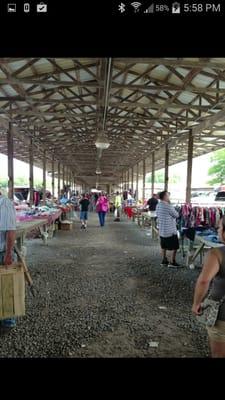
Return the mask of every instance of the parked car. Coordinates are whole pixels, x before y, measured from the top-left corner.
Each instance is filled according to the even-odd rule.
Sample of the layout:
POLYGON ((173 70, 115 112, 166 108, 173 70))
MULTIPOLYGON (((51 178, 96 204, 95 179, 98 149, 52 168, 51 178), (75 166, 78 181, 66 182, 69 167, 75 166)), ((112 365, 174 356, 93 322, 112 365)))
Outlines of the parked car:
POLYGON ((221 202, 225 201, 225 191, 220 191, 216 194, 215 201, 221 202))

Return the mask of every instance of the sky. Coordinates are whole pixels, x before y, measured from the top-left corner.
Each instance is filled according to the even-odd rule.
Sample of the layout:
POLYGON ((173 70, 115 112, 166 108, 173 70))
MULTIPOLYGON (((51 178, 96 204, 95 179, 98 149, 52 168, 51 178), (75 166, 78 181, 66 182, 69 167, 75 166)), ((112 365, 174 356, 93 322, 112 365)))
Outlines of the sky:
MULTIPOLYGON (((210 158, 211 160, 212 153, 205 155, 193 159, 192 174, 192 188, 202 187, 204 186, 208 186, 207 181, 209 180, 208 171, 208 170, 211 165, 210 158)), ((180 163, 170 167, 169 170, 169 174, 171 174, 180 175, 186 183, 187 167, 187 161, 184 162, 180 163)))
MULTIPOLYGON (((212 153, 206 155, 198 157, 194 159, 193 158, 192 187, 205 186, 208 180, 208 170, 210 166, 210 158, 212 153)), ((27 178, 27 182, 29 182, 29 165, 21 161, 14 159, 14 176, 15 178, 19 177, 23 177, 27 178)), ((169 170, 169 175, 175 174, 176 175, 180 175, 182 179, 186 183, 187 161, 180 163, 170 167, 169 170)), ((7 156, 0 154, 0 180, 7 178, 7 156)), ((34 179, 38 179, 38 180, 42 181, 42 169, 34 167, 34 179)), ((50 185, 50 177, 47 181, 47 186, 50 185)))

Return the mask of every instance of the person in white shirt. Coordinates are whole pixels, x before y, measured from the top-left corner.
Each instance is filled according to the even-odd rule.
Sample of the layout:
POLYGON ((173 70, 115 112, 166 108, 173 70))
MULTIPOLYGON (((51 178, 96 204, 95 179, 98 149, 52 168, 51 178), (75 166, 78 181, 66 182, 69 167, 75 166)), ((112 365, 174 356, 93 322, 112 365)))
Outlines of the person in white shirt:
POLYGON ((114 204, 115 208, 114 214, 115 218, 114 221, 120 221, 121 210, 122 202, 122 198, 118 191, 117 190, 114 204))
POLYGON ((176 220, 179 216, 178 212, 174 208, 170 203, 170 197, 168 191, 164 191, 159 194, 160 201, 156 207, 156 213, 159 230, 160 242, 162 251, 162 255, 163 259, 161 264, 170 267, 181 267, 176 261, 176 254, 179 247, 179 243, 177 233, 176 220), (170 263, 167 259, 166 254, 167 250, 172 252, 171 259, 170 263))
MULTIPOLYGON (((3 191, 0 187, 0 265, 11 265, 13 262, 13 251, 16 235, 16 214, 14 206, 12 201, 3 195, 3 191)), ((14 318, 11 318, 0 321, 0 326, 10 328, 15 326, 16 322, 14 318)))

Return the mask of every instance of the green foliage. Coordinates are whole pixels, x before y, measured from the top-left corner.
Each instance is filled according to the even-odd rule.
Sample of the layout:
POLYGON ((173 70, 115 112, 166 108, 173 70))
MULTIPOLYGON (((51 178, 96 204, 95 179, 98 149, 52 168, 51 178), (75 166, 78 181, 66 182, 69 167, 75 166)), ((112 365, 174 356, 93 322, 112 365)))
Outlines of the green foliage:
POLYGON ((217 184, 223 184, 225 181, 225 149, 221 149, 217 151, 216 151, 211 158, 212 166, 209 168, 208 173, 209 176, 212 176, 212 179, 207 182, 212 185, 217 184))
MULTIPOLYGON (((164 183, 164 171, 156 171, 155 176, 155 182, 156 184, 160 183, 164 183)), ((173 175, 169 177, 169 183, 175 184, 180 182, 181 180, 180 176, 178 175, 173 175)), ((152 181, 152 176, 149 176, 147 179, 147 183, 151 183, 152 181)))
MULTIPOLYGON (((25 186, 29 187, 29 183, 28 179, 27 179, 23 177, 16 177, 14 181, 14 186, 25 186)), ((34 185, 35 189, 41 189, 43 185, 42 180, 34 179, 34 185)), ((8 186, 8 180, 5 178, 0 179, 0 186, 4 188, 7 188, 8 186)), ((50 179, 47 179, 47 183, 49 180, 49 187, 50 185, 50 179)))

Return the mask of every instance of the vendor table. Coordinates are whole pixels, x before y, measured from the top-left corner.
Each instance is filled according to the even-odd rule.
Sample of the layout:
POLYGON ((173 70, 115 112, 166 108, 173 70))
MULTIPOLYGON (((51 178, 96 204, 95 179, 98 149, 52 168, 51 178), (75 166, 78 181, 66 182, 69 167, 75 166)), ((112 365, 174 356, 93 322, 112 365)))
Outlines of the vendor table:
POLYGON ((199 254, 201 258, 201 262, 202 262, 202 258, 203 252, 205 248, 218 248, 224 246, 224 244, 222 243, 217 243, 204 239, 204 237, 197 235, 195 237, 195 241, 196 242, 190 241, 189 250, 187 257, 187 266, 194 265, 194 262, 198 256, 199 254), (193 253, 194 247, 194 243, 196 243, 197 246, 194 252, 193 253))
POLYGON ((36 228, 43 229, 43 227, 47 225, 47 223, 46 219, 38 219, 40 220, 35 220, 29 221, 17 222, 16 227, 16 237, 17 245, 20 251, 22 250, 22 245, 23 247, 24 240, 28 232, 29 232, 36 228))
POLYGON ((141 214, 142 226, 144 226, 145 222, 145 221, 149 221, 151 226, 152 235, 152 239, 155 239, 159 237, 159 233, 157 228, 156 227, 156 217, 154 213, 142 212, 141 214))
POLYGON ((36 217, 33 219, 25 221, 21 221, 17 222, 16 227, 16 234, 17 244, 20 251, 21 251, 24 240, 28 232, 30 232, 36 228, 39 228, 43 242, 47 245, 47 239, 52 237, 53 235, 54 230, 55 226, 55 221, 61 218, 62 211, 60 210, 59 210, 51 214, 44 216, 36 217))

